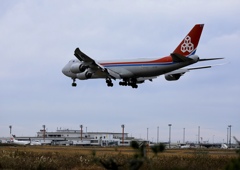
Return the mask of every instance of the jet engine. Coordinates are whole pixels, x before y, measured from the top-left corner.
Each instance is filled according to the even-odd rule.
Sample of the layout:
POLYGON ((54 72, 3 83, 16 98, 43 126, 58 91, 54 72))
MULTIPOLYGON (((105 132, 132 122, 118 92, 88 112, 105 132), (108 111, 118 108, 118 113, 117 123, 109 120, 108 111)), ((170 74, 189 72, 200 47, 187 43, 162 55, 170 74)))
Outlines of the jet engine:
POLYGON ((88 71, 84 71, 86 72, 79 73, 77 74, 77 78, 81 80, 85 80, 91 78, 93 74, 94 73, 92 73, 88 71))
POLYGON ((84 64, 77 63, 75 63, 71 65, 70 70, 72 73, 79 73, 84 72, 87 68, 87 66, 82 65, 84 64))
POLYGON ((183 74, 167 74, 169 75, 165 75, 165 79, 169 81, 174 81, 179 79, 182 75, 183 74))

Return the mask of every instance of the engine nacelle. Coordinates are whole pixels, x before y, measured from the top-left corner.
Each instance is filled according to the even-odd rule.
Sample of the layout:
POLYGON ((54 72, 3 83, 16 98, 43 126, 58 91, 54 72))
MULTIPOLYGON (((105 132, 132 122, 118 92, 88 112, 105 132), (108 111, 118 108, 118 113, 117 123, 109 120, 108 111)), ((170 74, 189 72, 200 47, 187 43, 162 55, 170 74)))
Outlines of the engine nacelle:
POLYGON ((174 81, 178 80, 181 76, 183 74, 167 74, 169 75, 165 75, 165 79, 169 81, 174 81))
POLYGON ((77 74, 77 78, 81 80, 85 80, 91 78, 93 74, 93 73, 86 71, 85 72, 79 73, 77 74))
POLYGON ((79 63, 75 63, 71 65, 70 70, 72 73, 79 73, 84 72, 87 68, 87 66, 85 66, 79 63))

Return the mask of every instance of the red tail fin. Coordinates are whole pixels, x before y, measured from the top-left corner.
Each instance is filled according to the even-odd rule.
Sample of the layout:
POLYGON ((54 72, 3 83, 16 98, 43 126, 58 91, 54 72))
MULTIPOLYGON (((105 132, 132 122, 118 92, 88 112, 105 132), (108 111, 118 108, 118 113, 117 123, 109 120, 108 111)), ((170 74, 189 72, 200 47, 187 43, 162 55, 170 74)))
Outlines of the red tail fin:
POLYGON ((195 54, 201 35, 204 25, 205 24, 196 24, 183 40, 181 42, 178 46, 174 51, 173 53, 176 53, 185 56, 189 56, 195 54))

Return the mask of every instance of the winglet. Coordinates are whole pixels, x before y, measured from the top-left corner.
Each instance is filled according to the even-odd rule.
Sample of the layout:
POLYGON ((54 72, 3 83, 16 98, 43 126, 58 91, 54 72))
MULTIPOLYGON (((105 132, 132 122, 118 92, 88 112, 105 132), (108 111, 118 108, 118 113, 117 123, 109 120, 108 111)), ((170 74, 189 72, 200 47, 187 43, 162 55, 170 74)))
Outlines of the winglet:
POLYGON ((173 52, 184 56, 189 56, 195 54, 197 48, 201 35, 204 25, 205 24, 196 24, 192 29, 181 42, 173 52))

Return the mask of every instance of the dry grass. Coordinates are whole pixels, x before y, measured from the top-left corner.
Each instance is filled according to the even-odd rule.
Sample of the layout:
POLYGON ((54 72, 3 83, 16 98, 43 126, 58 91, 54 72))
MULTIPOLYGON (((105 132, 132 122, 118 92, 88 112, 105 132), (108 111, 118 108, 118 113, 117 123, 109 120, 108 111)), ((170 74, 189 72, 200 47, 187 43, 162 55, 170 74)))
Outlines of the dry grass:
POLYGON ((168 150, 156 156, 152 153, 150 149, 147 149, 147 158, 136 158, 136 151, 129 147, 91 147, 61 146, 18 146, 16 147, 6 146, 4 147, 0 147, 0 169, 71 169, 75 170, 80 169, 104 169, 103 164, 110 164, 117 165, 119 169, 129 169, 130 165, 134 163, 141 163, 142 165, 140 169, 193 169, 197 170, 206 169, 224 169, 231 159, 238 157, 234 150, 219 150, 186 149, 180 150, 174 149, 168 150))
MULTIPOLYGON (((96 151, 97 155, 108 154, 119 154, 119 152, 122 154, 132 155, 136 152, 130 147, 101 147, 71 146, 10 146, 6 147, 0 147, 0 150, 13 151, 17 151, 15 150, 21 151, 34 152, 41 153, 54 152, 58 152, 64 154, 72 154, 77 153, 85 155, 89 155, 92 151, 96 151)), ((168 149, 170 150, 166 150, 160 155, 167 155, 165 156, 176 155, 182 155, 180 156, 186 155, 190 156, 196 154, 207 154, 213 156, 225 155, 230 156, 237 156, 236 152, 235 150, 215 149, 168 149)), ((153 156, 153 154, 150 148, 148 148, 147 151, 148 156, 153 156)))

